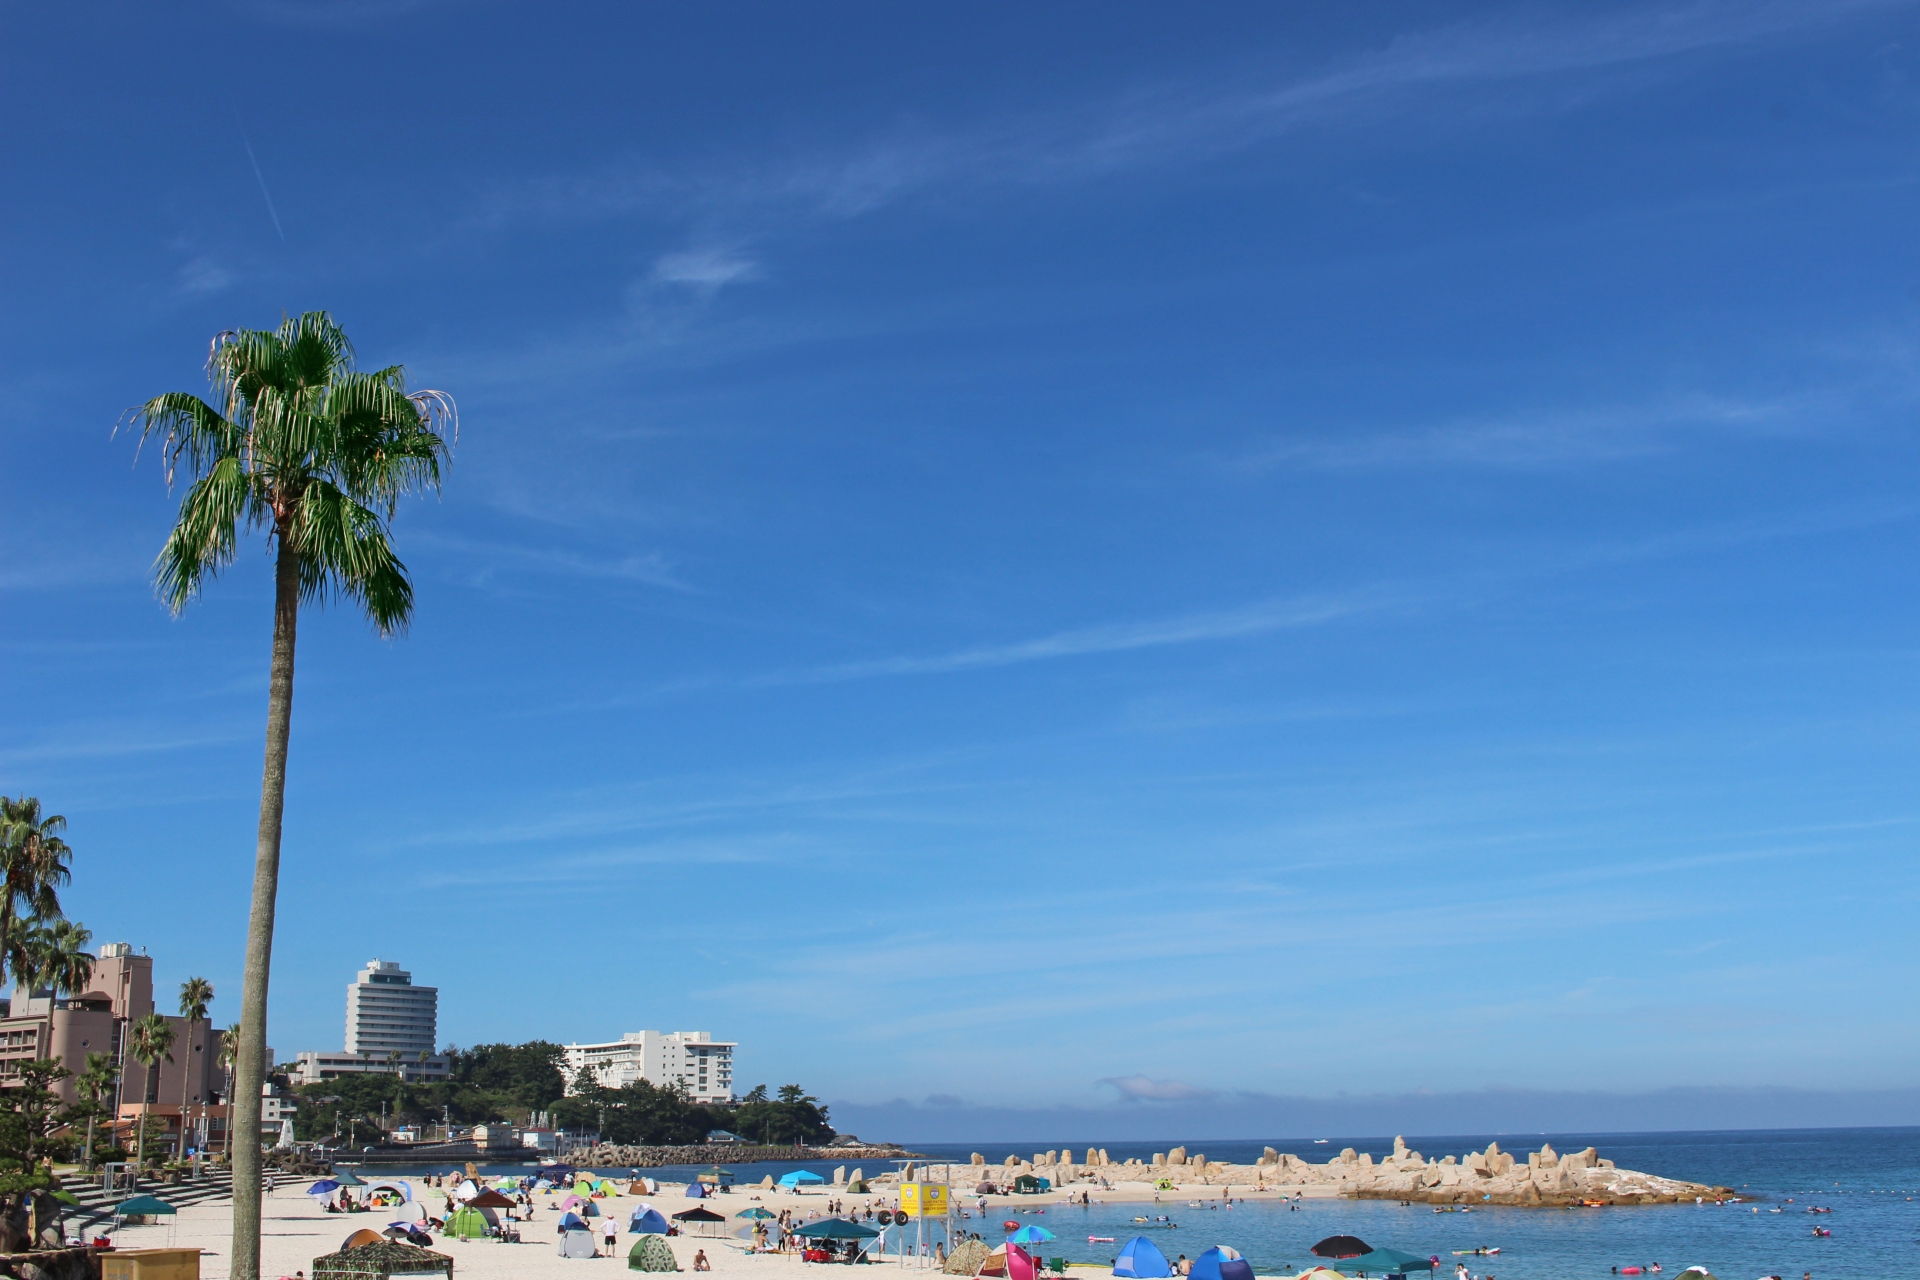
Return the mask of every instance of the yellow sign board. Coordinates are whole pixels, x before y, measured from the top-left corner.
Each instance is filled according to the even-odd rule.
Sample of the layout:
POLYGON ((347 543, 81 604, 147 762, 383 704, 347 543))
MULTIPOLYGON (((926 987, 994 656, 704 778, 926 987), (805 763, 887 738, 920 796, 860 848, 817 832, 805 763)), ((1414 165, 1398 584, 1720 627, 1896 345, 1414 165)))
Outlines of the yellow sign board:
POLYGON ((948 1210, 948 1189, 944 1184, 922 1183, 902 1183, 900 1190, 900 1212, 909 1216, 928 1217, 946 1217, 948 1210))

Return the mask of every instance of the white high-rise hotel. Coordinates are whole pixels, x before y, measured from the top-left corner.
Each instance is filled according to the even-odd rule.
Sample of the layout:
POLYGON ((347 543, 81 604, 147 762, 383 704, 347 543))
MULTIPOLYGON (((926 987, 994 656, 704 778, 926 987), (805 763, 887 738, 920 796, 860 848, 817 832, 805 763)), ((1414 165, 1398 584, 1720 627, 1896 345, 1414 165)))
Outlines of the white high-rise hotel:
POLYGON ((391 1073, 417 1080, 444 1080, 450 1078, 449 1059, 434 1052, 437 1029, 437 988, 413 985, 410 973, 393 961, 371 960, 347 989, 345 1048, 343 1052, 309 1051, 298 1054, 296 1075, 302 1084, 365 1073, 391 1073), (389 1055, 398 1055, 398 1062, 389 1062, 389 1055))
POLYGON ((411 1062, 424 1052, 430 1056, 435 1050, 437 1011, 437 987, 413 986, 410 973, 400 969, 398 963, 374 959, 361 971, 347 993, 345 1048, 348 1054, 372 1055, 383 1060, 390 1051, 398 1051, 411 1062))
POLYGON ((565 1045, 569 1094, 582 1073, 589 1073, 606 1087, 617 1088, 643 1078, 657 1087, 680 1083, 695 1102, 724 1103, 733 1101, 732 1054, 738 1043, 715 1041, 707 1031, 662 1032, 649 1030, 624 1034, 618 1042, 565 1045))

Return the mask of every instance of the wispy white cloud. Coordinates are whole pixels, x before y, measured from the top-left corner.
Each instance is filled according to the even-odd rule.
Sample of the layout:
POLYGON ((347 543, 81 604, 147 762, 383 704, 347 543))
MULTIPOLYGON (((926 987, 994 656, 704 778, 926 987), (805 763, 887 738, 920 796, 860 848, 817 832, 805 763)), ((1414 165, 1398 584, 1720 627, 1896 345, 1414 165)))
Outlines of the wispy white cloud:
POLYGON ((663 255, 655 261, 651 274, 653 280, 712 290, 728 284, 754 279, 759 273, 758 263, 742 255, 725 249, 708 248, 676 252, 663 255))
POLYGON ((1386 590, 1261 603, 1227 611, 1194 613, 1141 622, 1112 624, 1062 631, 1033 639, 957 649, 926 655, 907 655, 836 664, 752 677, 746 683, 764 685, 835 682, 893 675, 942 674, 1075 657, 1246 637, 1285 630, 1314 627, 1410 604, 1411 598, 1386 590))
POLYGON ((1554 21, 1532 8, 1400 36, 1383 48, 1280 84, 1172 85, 1078 108, 1015 117, 942 134, 901 134, 844 150, 767 163, 742 162, 698 173, 671 173, 639 161, 620 161, 592 174, 559 176, 495 190, 477 205, 483 219, 607 217, 642 211, 715 214, 801 207, 827 217, 857 217, 929 188, 1057 184, 1148 166, 1178 163, 1255 144, 1301 128, 1393 109, 1440 92, 1548 80, 1562 90, 1568 77, 1620 67, 1648 67, 1695 55, 1743 49, 1878 10, 1906 7, 1909 0, 1836 0, 1829 4, 1709 2, 1641 5, 1554 21))
POLYGON ((234 277, 231 272, 210 257, 199 257, 183 265, 179 273, 180 287, 183 292, 192 295, 209 295, 223 291, 232 285, 234 277))
POLYGON ((1766 400, 1688 394, 1647 403, 1565 409, 1461 420, 1405 431, 1328 431, 1267 441, 1224 461, 1229 468, 1257 472, 1289 467, 1337 470, 1448 465, 1527 468, 1552 467, 1644 456, 1674 448, 1684 435, 1704 431, 1786 434, 1827 419, 1837 403, 1833 398, 1804 396, 1766 400))
POLYGON ((1115 1089, 1123 1101, 1190 1101, 1211 1099, 1217 1096, 1216 1091, 1199 1087, 1177 1080, 1160 1080, 1137 1074, 1127 1076, 1103 1078, 1100 1082, 1115 1089))
POLYGON ((573 550, 491 542, 423 532, 415 534, 417 542, 436 548, 458 562, 477 583, 492 583, 500 574, 556 575, 568 578, 622 581, 690 593, 695 589, 678 576, 669 557, 658 550, 603 557, 587 556, 573 550))

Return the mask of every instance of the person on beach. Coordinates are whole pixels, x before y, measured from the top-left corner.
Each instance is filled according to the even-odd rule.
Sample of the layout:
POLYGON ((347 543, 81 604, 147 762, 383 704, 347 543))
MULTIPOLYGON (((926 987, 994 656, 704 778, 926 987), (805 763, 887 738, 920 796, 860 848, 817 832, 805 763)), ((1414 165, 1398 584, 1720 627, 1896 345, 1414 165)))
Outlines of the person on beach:
POLYGON ((697 1250, 692 1263, 692 1270, 698 1272, 710 1271, 711 1267, 703 1249, 697 1250))
POLYGON ((617 1235, 618 1230, 616 1221, 611 1215, 604 1217, 602 1231, 606 1249, 606 1257, 616 1257, 617 1235))

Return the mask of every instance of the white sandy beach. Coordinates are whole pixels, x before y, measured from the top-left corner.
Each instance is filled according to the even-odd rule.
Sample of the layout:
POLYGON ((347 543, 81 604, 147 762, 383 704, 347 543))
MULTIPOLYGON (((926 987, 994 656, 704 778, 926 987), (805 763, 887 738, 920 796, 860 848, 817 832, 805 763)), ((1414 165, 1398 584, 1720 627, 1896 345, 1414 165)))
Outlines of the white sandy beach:
MULTIPOLYGON (((626 1274, 625 1256, 632 1239, 622 1229, 617 1257, 569 1260, 558 1256, 555 1228, 561 1213, 546 1207, 551 1197, 538 1195, 533 1221, 521 1224, 524 1244, 435 1239, 434 1250, 453 1257, 456 1276, 495 1280, 523 1277, 581 1280, 594 1274, 626 1274)), ((329 1215, 304 1193, 308 1182, 282 1182, 263 1202, 262 1277, 292 1277, 310 1272, 313 1258, 338 1250, 346 1237, 360 1227, 385 1225, 381 1214, 329 1215)), ((232 1206, 230 1201, 183 1208, 172 1225, 125 1227, 113 1238, 118 1247, 200 1247, 202 1280, 228 1280, 232 1206)), ((683 1271, 690 1271, 696 1250, 704 1250, 716 1277, 795 1277, 820 1270, 793 1254, 752 1255, 742 1242, 728 1237, 685 1236, 668 1240, 683 1271)), ((877 1183, 871 1196, 845 1196, 831 1187, 797 1194, 749 1185, 713 1200, 710 1207, 729 1216, 728 1231, 737 1212, 756 1204, 775 1213, 791 1208, 804 1220, 824 1218, 829 1200, 843 1200, 847 1208, 883 1208, 897 1202, 897 1193, 877 1183)), ((1120 1183, 1110 1191, 1090 1190, 1094 1202, 1178 1202, 1221 1195, 1223 1188, 1196 1184, 1156 1193, 1150 1183, 1120 1183)), ((990 1198, 988 1217, 967 1219, 963 1224, 997 1243, 1002 1211, 1044 1207, 1064 1200, 1064 1191, 1040 1195, 990 1198)), ((1299 1192, 1312 1199, 1334 1196, 1332 1187, 1233 1188, 1235 1199, 1279 1199, 1299 1192)), ((659 1196, 644 1198, 668 1215, 697 1202, 684 1198, 684 1184, 662 1183, 659 1196)), ((967 1177, 979 1171, 953 1165, 956 1202, 970 1209, 978 1203, 967 1177)), ((622 1227, 644 1197, 623 1196, 599 1202, 622 1227)), ((427 1190, 421 1196, 436 1217, 440 1210, 440 1192, 427 1190)), ((942 1166, 933 1166, 925 1174, 930 1181, 942 1181, 942 1166)), ((937 1274, 930 1260, 919 1274, 937 1274)))

